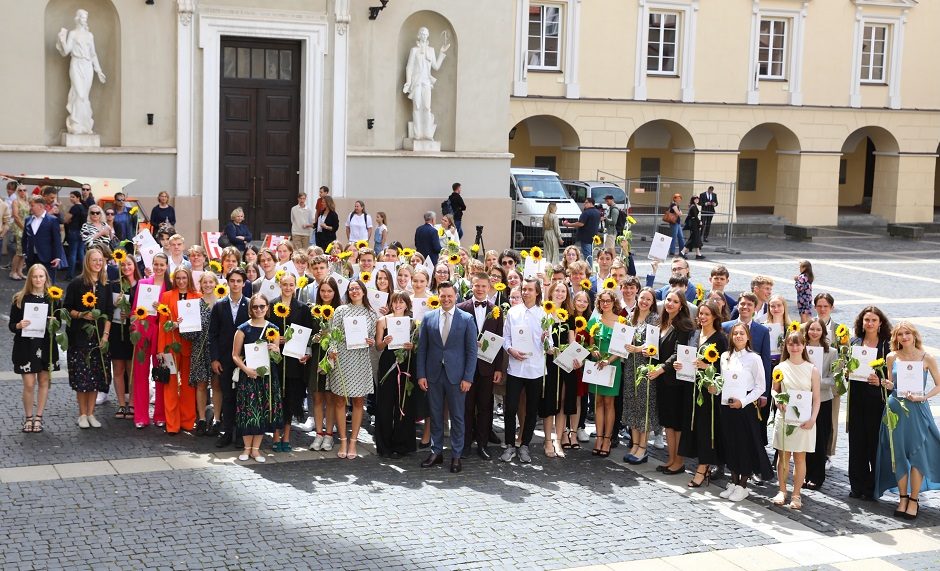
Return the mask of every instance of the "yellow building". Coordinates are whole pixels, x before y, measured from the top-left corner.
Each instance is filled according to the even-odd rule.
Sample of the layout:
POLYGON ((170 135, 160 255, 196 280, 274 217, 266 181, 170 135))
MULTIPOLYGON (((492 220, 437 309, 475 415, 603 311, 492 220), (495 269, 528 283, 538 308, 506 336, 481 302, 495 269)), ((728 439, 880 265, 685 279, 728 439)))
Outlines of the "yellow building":
MULTIPOLYGON (((839 208, 857 207, 892 222, 931 222, 940 191, 937 173, 940 132, 940 76, 935 56, 940 46, 934 26, 940 19, 940 2, 905 0, 515 0, 515 29, 509 151, 514 154, 512 166, 552 166, 564 178, 584 180, 651 177, 736 182, 736 205, 773 208, 773 213, 800 225, 836 225, 839 208)), ((632 196, 634 204, 650 203, 649 194, 632 196)))

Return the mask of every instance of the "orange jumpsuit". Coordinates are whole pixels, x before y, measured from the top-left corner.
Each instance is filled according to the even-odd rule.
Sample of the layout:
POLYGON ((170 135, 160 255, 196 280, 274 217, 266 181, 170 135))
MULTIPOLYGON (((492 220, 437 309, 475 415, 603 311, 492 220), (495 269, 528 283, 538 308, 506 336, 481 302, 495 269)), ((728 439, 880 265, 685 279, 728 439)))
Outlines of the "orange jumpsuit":
MULTIPOLYGON (((159 301, 170 309, 170 316, 160 315, 157 342, 157 353, 172 353, 178 374, 170 376, 170 382, 162 386, 164 398, 166 421, 166 429, 168 433, 176 433, 183 429, 189 431, 193 430, 196 420, 196 396, 195 389, 189 385, 189 376, 191 356, 191 342, 182 338, 177 328, 167 332, 163 326, 168 322, 177 322, 179 316, 178 311, 179 291, 174 289, 164 292, 159 301), (167 347, 176 342, 181 347, 178 353, 167 347)), ((191 291, 186 293, 186 299, 197 299, 201 297, 199 293, 191 291)))

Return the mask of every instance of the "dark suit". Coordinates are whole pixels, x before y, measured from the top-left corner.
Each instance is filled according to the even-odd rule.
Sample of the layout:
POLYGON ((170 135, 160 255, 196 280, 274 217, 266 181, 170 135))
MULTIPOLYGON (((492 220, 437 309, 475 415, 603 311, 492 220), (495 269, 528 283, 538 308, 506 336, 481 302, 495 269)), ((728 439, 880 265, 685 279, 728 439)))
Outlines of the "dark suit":
POLYGON ((440 331, 440 321, 443 309, 434 310, 426 314, 421 324, 417 353, 416 374, 418 379, 426 379, 428 384, 428 397, 431 415, 431 453, 441 454, 443 450, 443 410, 446 397, 451 419, 450 436, 453 458, 460 458, 464 444, 464 423, 465 395, 460 389, 461 381, 473 382, 477 358, 477 331, 474 318, 466 313, 455 308, 453 312, 447 342, 443 341, 440 331))
POLYGON ((701 208, 701 216, 703 227, 703 238, 707 240, 710 232, 710 228, 713 216, 715 214, 718 201, 716 194, 712 191, 707 190, 699 195, 701 208))
MULTIPOLYGON (((762 396, 768 399, 764 407, 761 407, 762 423, 765 429, 769 420, 770 404, 770 396, 772 381, 772 365, 770 351, 770 340, 769 329, 763 325, 752 320, 750 324, 751 345, 754 352, 760 355, 765 374, 765 391, 762 396)), ((728 335, 732 326, 740 322, 739 318, 722 323, 722 328, 726 335, 728 335)), ((767 444, 766 439, 766 430, 764 430, 765 440, 764 444, 767 444)))
POLYGON ((222 366, 222 372, 220 378, 223 402, 222 409, 222 420, 224 432, 231 435, 235 425, 234 421, 236 402, 236 392, 233 386, 232 377, 235 367, 232 357, 232 350, 237 327, 249 320, 248 298, 243 295, 240 300, 235 320, 233 322, 229 295, 221 299, 213 307, 210 314, 209 333, 208 342, 211 361, 219 361, 222 366))
POLYGON ((27 268, 37 263, 44 265, 48 270, 51 281, 55 283, 56 271, 51 262, 56 259, 65 260, 59 228, 59 219, 55 216, 47 213, 43 216, 37 231, 33 232, 32 223, 35 217, 31 215, 25 219, 24 229, 21 240, 22 250, 26 260, 27 268))
MULTIPOLYGON (((466 396, 465 416, 466 430, 464 444, 464 449, 469 449, 475 439, 479 448, 486 447, 493 422, 493 411, 492 406, 494 373, 498 371, 505 375, 507 360, 505 349, 501 349, 492 363, 477 359, 473 384, 466 396)), ((490 314, 495 305, 487 300, 485 310, 485 319, 482 325, 482 330, 502 336, 503 330, 503 318, 494 319, 490 314)), ((469 314, 474 322, 479 333, 480 325, 477 320, 474 304, 476 300, 472 299, 458 304, 457 308, 469 314)))
POLYGON ((436 229, 431 225, 426 223, 418 227, 415 232, 414 244, 416 250, 426 257, 430 257, 433 263, 436 265, 441 247, 440 237, 436 229))

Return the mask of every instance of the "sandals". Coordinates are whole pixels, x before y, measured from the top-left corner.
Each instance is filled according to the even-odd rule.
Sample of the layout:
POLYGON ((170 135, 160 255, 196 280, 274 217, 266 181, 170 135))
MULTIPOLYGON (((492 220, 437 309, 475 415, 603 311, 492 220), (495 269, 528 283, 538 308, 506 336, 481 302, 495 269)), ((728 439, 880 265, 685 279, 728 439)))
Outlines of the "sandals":
POLYGON ((791 496, 791 501, 788 507, 793 510, 801 510, 802 508, 801 496, 799 494, 795 494, 791 496))
POLYGON ((41 433, 44 431, 43 426, 42 415, 34 415, 32 422, 32 433, 41 433))
MULTIPOLYGON (((348 452, 347 450, 346 459, 352 460, 357 458, 358 456, 356 452, 348 452)), ((357 442, 354 439, 353 442, 357 442)), ((352 445, 355 446, 355 444, 352 445)))
POLYGON ((569 429, 570 434, 569 439, 570 443, 570 447, 572 450, 581 449, 581 446, 577 439, 577 431, 569 429))
POLYGON ((563 450, 568 450, 572 448, 571 439, 570 433, 573 432, 569 429, 566 429, 563 435, 562 442, 561 446, 563 450))
POLYGON ((551 440, 545 442, 543 446, 544 453, 546 457, 551 458, 557 457, 551 440))
POLYGON ((601 437, 598 439, 603 440, 607 440, 608 442, 608 448, 607 450, 603 450, 603 446, 598 452, 598 456, 602 458, 606 458, 609 457, 610 453, 610 444, 611 438, 609 437, 601 437))
POLYGON ((906 514, 907 507, 909 506, 909 503, 902 509, 900 505, 902 500, 909 500, 909 495, 900 495, 900 499, 898 508, 893 513, 894 517, 900 518, 904 518, 906 514))
POLYGON ((688 483, 687 488, 699 488, 703 486, 707 487, 709 485, 711 476, 708 467, 706 467, 706 471, 704 473, 700 472, 696 469, 695 475, 692 480, 688 483), (699 476, 703 476, 703 479, 696 484, 695 480, 699 476))
POLYGON ((34 433, 33 424, 33 417, 26 417, 25 416, 21 432, 25 433, 34 433))
POLYGON ((340 438, 340 446, 336 454, 338 458, 343 459, 347 458, 347 451, 346 453, 347 443, 346 445, 347 439, 345 438, 340 438))
POLYGON ((119 419, 126 419, 128 416, 127 406, 119 406, 114 415, 114 418, 119 419))
POLYGON ((912 514, 905 512, 903 517, 907 520, 915 520, 919 513, 919 505, 918 498, 909 497, 909 503, 907 509, 909 509, 911 504, 918 506, 918 510, 916 513, 912 514))
POLYGON ((260 448, 256 447, 251 447, 250 450, 258 451, 257 455, 253 455, 251 456, 256 462, 260 463, 264 463, 266 462, 266 458, 260 452, 260 448))

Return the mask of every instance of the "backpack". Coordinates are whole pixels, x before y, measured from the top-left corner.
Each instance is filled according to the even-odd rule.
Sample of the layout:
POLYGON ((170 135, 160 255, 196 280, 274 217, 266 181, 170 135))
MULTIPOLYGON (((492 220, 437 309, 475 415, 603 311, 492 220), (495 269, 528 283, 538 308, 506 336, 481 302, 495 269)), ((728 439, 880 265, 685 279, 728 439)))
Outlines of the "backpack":
POLYGON ((617 219, 615 223, 615 228, 618 235, 622 234, 624 230, 627 220, 627 215, 626 208, 621 208, 623 209, 618 209, 619 213, 617 219))
POLYGON ((453 215, 453 209, 451 204, 449 198, 441 203, 441 216, 449 214, 453 215))

